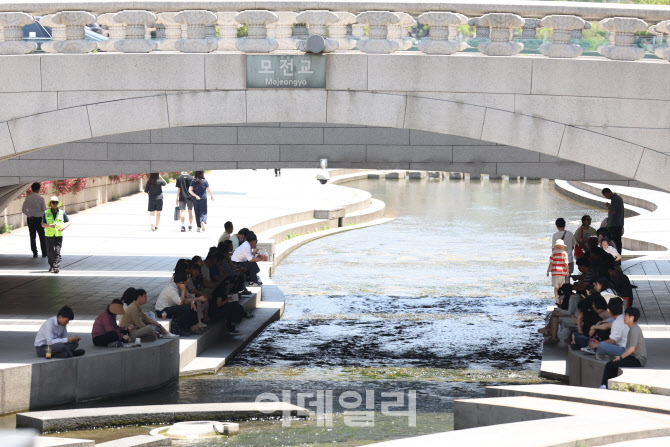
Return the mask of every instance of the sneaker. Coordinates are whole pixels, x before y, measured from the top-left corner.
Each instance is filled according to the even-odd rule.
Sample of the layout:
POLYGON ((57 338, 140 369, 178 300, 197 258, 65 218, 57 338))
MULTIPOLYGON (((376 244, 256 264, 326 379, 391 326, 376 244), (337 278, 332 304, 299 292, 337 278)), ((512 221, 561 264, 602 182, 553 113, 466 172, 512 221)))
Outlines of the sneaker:
POLYGON ((181 232, 185 232, 186 230, 184 226, 181 226, 181 232))
POLYGON ((201 223, 201 226, 202 232, 205 232, 206 228, 204 224, 201 223))
POLYGON ((83 356, 85 354, 85 350, 83 349, 77 349, 72 352, 72 356, 75 357, 83 356))
POLYGON ((202 230, 199 228, 197 228, 197 232, 200 232, 202 230))
POLYGON ((155 228, 153 224, 150 224, 150 227, 152 232, 155 231, 155 228))
POLYGON ((45 257, 47 257, 47 255, 48 254, 44 253, 42 255, 43 259, 45 257))
POLYGON ((53 267, 50 267, 49 269, 49 273, 53 272, 53 267))
POLYGON ((192 226, 189 225, 188 228, 189 231, 192 231, 192 226))
POLYGON ((244 317, 242 318, 252 319, 256 316, 254 314, 250 314, 245 312, 242 316, 244 317))
POLYGON ((53 273, 55 273, 55 274, 59 273, 59 268, 53 268, 53 273))
POLYGON ((607 389, 607 385, 602 385, 598 388, 601 389, 607 389))
POLYGON ((208 327, 206 326, 208 325, 203 322, 199 322, 198 324, 199 328, 201 328, 202 329, 208 327))
POLYGON ((162 334, 161 337, 167 339, 172 339, 179 338, 179 335, 168 332, 167 334, 162 334))
POLYGON ((228 331, 228 334, 231 335, 241 335, 241 332, 235 329, 228 331))
POLYGON ((115 348, 123 347, 123 342, 119 340, 115 341, 113 341, 109 343, 108 343, 107 347, 117 347, 115 348))
POLYGON ((156 225, 154 228, 155 231, 158 231, 158 227, 156 225))
POLYGON ((37 258, 38 256, 37 252, 34 252, 33 254, 33 258, 37 258))
POLYGON ((595 354, 595 351, 594 351, 588 347, 583 347, 585 348, 581 348, 581 351, 587 354, 591 354, 591 355, 595 354))

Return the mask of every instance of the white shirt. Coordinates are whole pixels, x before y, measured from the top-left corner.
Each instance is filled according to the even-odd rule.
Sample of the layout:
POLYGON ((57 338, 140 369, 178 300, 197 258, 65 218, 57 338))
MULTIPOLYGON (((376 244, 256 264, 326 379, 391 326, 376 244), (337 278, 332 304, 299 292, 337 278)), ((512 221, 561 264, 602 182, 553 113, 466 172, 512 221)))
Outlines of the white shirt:
POLYGON ((168 307, 182 304, 181 303, 181 291, 173 281, 170 281, 163 289, 159 295, 155 307, 159 312, 168 307))
POLYGON ((624 323, 624 315, 622 314, 617 316, 613 323, 611 327, 610 338, 616 341, 616 344, 621 347, 626 347, 627 338, 628 334, 630 328, 624 323))
POLYGON ((42 217, 46 209, 46 203, 44 199, 39 194, 35 193, 31 193, 24 201, 22 207, 22 211, 26 216, 31 217, 42 217))
POLYGON ((620 258, 620 256, 616 249, 613 246, 609 245, 608 245, 607 249, 604 249, 607 253, 611 255, 616 260, 620 258))
POLYGON ((34 344, 35 347, 46 345, 51 345, 59 343, 68 343, 68 333, 66 327, 58 324, 57 315, 48 319, 43 323, 38 332, 35 339, 34 344))
POLYGON ((253 257, 251 247, 248 241, 243 242, 234 252, 231 258, 232 262, 241 262, 250 261, 253 257))
POLYGON ((553 248, 555 242, 559 239, 563 239, 564 244, 566 245, 565 250, 568 255, 568 262, 573 264, 574 260, 573 254, 574 252, 575 241, 573 233, 567 230, 559 231, 555 233, 552 237, 552 242, 551 247, 553 248))

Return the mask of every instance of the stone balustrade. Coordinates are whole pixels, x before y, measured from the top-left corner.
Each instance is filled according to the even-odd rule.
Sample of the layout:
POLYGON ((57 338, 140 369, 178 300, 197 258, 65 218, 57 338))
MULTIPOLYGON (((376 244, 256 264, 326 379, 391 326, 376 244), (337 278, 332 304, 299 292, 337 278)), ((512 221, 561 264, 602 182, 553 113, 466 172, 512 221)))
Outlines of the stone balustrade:
MULTIPOLYGON (((661 45, 670 31, 670 8, 649 6, 619 5, 557 7, 547 3, 523 1, 517 4, 460 3, 443 4, 433 0, 419 3, 399 2, 384 3, 390 10, 368 11, 369 4, 354 2, 336 2, 342 10, 304 10, 299 1, 275 3, 243 1, 235 2, 235 10, 222 10, 221 3, 190 2, 194 9, 182 10, 178 2, 147 3, 147 9, 113 10, 113 3, 93 2, 87 5, 90 11, 73 10, 59 11, 44 3, 35 4, 16 2, 0 5, 0 55, 24 55, 38 50, 37 43, 23 40, 22 27, 34 22, 36 14, 44 14, 39 23, 52 29, 52 40, 41 45, 41 51, 53 53, 90 53, 95 51, 131 53, 149 53, 155 51, 177 51, 185 53, 206 53, 214 51, 240 51, 246 53, 269 53, 275 51, 307 51, 307 39, 311 36, 321 36, 323 52, 359 51, 372 54, 385 54, 410 50, 415 46, 421 52, 432 55, 450 55, 467 49, 467 45, 457 27, 467 25, 477 34, 469 41, 471 47, 488 56, 514 56, 524 49, 523 39, 537 39, 537 29, 551 28, 550 43, 546 35, 538 51, 549 58, 573 58, 582 55, 584 48, 578 44, 584 31, 591 28, 591 21, 599 21, 599 25, 609 32, 608 42, 597 49, 607 59, 634 61, 645 58, 646 50, 635 45, 635 33, 647 31, 657 36, 654 54, 661 59, 670 60, 670 49, 661 45), (84 38, 84 25, 96 22, 104 27, 109 40, 97 43, 84 38), (418 24, 428 26, 428 36, 420 41, 410 37, 409 31, 418 24), (238 37, 238 28, 246 26, 247 37, 238 37), (155 39, 147 38, 154 28, 155 39), (442 10, 449 5, 454 11, 442 10), (12 12, 1 12, 8 7, 12 12)), ((52 6, 62 8, 63 2, 52 6)))

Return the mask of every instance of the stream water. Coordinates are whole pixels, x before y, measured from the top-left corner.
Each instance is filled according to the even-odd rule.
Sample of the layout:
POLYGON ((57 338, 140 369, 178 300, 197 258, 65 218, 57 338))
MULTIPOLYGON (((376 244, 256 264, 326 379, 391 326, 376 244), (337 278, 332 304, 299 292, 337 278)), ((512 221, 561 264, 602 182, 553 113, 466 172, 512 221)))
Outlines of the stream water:
MULTIPOLYGON (((397 218, 388 224, 338 234, 312 242, 294 251, 277 269, 273 279, 286 295, 286 312, 281 320, 274 323, 218 375, 182 379, 166 389, 109 402, 105 405, 253 401, 264 392, 302 404, 319 416, 307 421, 291 421, 290 428, 278 421, 242 422, 240 435, 223 440, 204 441, 198 445, 241 445, 250 446, 291 445, 316 446, 335 442, 343 446, 363 445, 382 440, 446 431, 453 429, 453 399, 483 397, 487 385, 538 382, 542 340, 537 331, 552 294, 550 280, 545 276, 555 218, 564 216, 570 230, 579 226, 582 214, 590 213, 596 223, 603 215, 559 196, 549 182, 362 180, 345 185, 370 191, 374 197, 384 201, 397 218), (319 411, 320 391, 323 395, 322 405, 332 405, 332 413, 319 411)), ((146 427, 74 432, 64 435, 102 440, 149 431, 146 427)))

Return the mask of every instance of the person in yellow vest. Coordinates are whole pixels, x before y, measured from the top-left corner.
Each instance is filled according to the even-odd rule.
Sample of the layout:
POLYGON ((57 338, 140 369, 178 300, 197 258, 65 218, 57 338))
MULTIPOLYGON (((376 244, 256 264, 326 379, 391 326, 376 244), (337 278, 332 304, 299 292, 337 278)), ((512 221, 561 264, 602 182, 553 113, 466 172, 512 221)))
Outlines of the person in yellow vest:
POLYGON ((59 273, 61 258, 61 251, 63 236, 62 232, 70 226, 69 218, 64 211, 59 209, 61 203, 57 196, 52 196, 49 203, 50 208, 45 211, 42 220, 42 226, 45 230, 45 236, 47 248, 48 260, 50 267, 49 272, 59 273))

